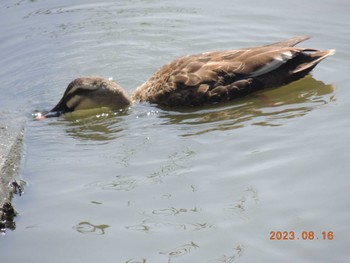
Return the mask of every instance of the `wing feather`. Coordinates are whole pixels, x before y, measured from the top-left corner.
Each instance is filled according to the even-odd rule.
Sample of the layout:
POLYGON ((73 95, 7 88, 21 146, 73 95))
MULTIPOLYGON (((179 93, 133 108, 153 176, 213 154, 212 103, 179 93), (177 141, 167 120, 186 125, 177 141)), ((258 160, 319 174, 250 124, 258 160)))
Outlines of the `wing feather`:
POLYGON ((299 52, 297 48, 287 47, 269 46, 258 49, 254 48, 253 49, 237 50, 199 54, 201 56, 186 57, 186 59, 192 60, 191 62, 182 64, 182 68, 176 76, 172 76, 171 80, 191 86, 194 86, 204 82, 217 81, 225 74, 229 74, 229 77, 240 75, 254 77, 262 75, 272 71, 278 68, 291 59, 299 52), (199 62, 195 60, 198 58, 204 61, 204 57, 211 57, 205 62, 199 62))

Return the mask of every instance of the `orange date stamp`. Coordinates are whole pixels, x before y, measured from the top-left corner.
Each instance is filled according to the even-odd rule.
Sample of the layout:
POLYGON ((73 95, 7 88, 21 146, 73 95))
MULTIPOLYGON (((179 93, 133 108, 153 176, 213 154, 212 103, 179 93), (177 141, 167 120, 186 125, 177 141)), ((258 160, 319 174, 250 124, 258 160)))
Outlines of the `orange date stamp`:
POLYGON ((294 231, 270 231, 270 237, 269 239, 273 241, 281 241, 290 240, 288 241, 297 240, 310 240, 308 241, 317 240, 332 240, 334 239, 334 235, 333 231, 324 231, 320 233, 317 233, 313 231, 303 231, 299 233, 297 233, 294 231))

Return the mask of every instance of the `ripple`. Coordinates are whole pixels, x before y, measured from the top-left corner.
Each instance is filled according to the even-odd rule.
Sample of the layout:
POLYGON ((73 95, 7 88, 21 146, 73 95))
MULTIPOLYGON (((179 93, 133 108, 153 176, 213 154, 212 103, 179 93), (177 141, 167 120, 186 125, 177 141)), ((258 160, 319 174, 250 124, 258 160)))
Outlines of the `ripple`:
POLYGON ((183 256, 189 253, 193 250, 199 248, 199 246, 193 242, 191 241, 190 243, 182 245, 173 249, 171 249, 167 251, 163 252, 160 252, 160 254, 166 255, 169 259, 177 257, 183 256))
POLYGON ((195 151, 187 147, 183 149, 176 151, 170 155, 169 155, 167 160, 165 164, 161 165, 158 169, 149 176, 147 177, 150 179, 154 182, 162 182, 164 178, 181 170, 188 167, 188 163, 191 159, 196 153, 195 151))
POLYGON ((123 131, 122 125, 123 119, 119 116, 126 114, 122 112, 112 112, 107 109, 99 109, 83 110, 67 114, 66 114, 59 119, 59 121, 54 122, 50 122, 50 125, 63 125, 67 134, 71 137, 81 141, 88 142, 97 142, 104 143, 119 137, 123 131))
POLYGON ((101 181, 90 184, 88 185, 91 186, 95 186, 99 187, 103 190, 125 191, 129 191, 133 190, 136 186, 136 180, 134 179, 113 179, 115 180, 107 181, 101 181))
POLYGON ((228 207, 224 210, 234 211, 238 213, 243 219, 246 219, 248 210, 257 205, 259 200, 257 192, 254 188, 250 187, 244 191, 244 192, 241 198, 233 204, 228 205, 228 207))
POLYGON ((327 85, 320 81, 318 81, 309 75, 303 79, 285 86, 279 88, 266 90, 231 102, 207 107, 205 109, 185 110, 174 111, 162 114, 160 117, 165 119, 164 125, 168 125, 181 124, 184 131, 183 136, 190 136, 202 134, 215 131, 223 131, 241 128, 249 125, 268 126, 280 126, 284 124, 286 120, 303 116, 310 112, 335 101, 333 93, 334 89, 333 85, 327 85))
POLYGON ((232 263, 234 262, 243 255, 244 251, 244 246, 240 245, 236 246, 231 253, 226 255, 222 255, 222 256, 216 259, 208 261, 207 263, 232 263))
MULTIPOLYGON (((69 116, 41 123, 32 121, 26 129, 24 161, 22 165, 22 177, 32 180, 31 195, 34 200, 19 206, 21 225, 29 227, 17 229, 12 241, 3 243, 2 258, 16 257, 16 261, 36 262, 46 258, 54 258, 58 261, 71 261, 70 253, 59 253, 64 249, 78 251, 83 241, 85 250, 80 256, 81 261, 98 261, 100 256, 127 263, 164 262, 208 262, 240 262, 246 252, 250 258, 258 253, 268 262, 271 255, 261 251, 272 251, 288 258, 302 259, 296 251, 278 251, 269 243, 254 236, 265 227, 276 222, 276 214, 292 218, 296 214, 313 219, 334 217, 340 228, 346 228, 348 198, 337 198, 337 182, 346 182, 346 131, 348 89, 346 72, 349 54, 349 25, 347 1, 322 1, 308 5, 300 0, 276 1, 262 5, 255 1, 242 1, 238 5, 226 0, 220 5, 212 1, 187 1, 133 0, 111 1, 72 1, 4 0, 0 5, 12 8, 1 8, 2 24, 2 81, 0 101, 4 109, 15 109, 19 115, 36 108, 50 108, 59 99, 68 81, 80 75, 95 74, 113 77, 130 91, 149 77, 157 68, 178 56, 213 50, 259 45, 299 34, 312 34, 316 36, 304 45, 325 49, 336 48, 338 53, 320 64, 311 76, 286 86, 257 93, 230 103, 193 110, 166 111, 145 103, 145 114, 135 114, 136 106, 127 115, 107 116, 104 112, 88 117, 69 116), (122 224, 116 228, 97 222, 74 220, 76 205, 88 201, 87 208, 94 219, 97 208, 106 222, 114 222, 117 217, 122 224), (63 240, 69 240, 72 233, 82 241, 63 245, 59 251, 54 247, 63 240), (286 185, 296 185, 299 195, 290 195, 282 189, 286 185), (112 229, 107 238, 98 238, 101 253, 96 253, 94 235, 101 237, 112 229), (241 237, 249 243, 249 249, 231 241, 241 237), (337 91, 333 93, 333 87, 316 79, 337 83, 337 91), (316 198, 300 206, 310 195, 310 190, 316 198), (32 222, 51 222, 44 228, 32 222), (56 225, 73 230, 57 232, 56 225), (244 191, 254 180, 254 191, 244 191), (12 253, 14 243, 23 253, 12 253), (317 213, 310 213, 308 207, 318 207, 317 213), (128 235, 132 242, 119 242, 128 235), (46 208, 45 213, 37 213, 42 207, 46 208), (244 189, 237 194, 233 189, 244 189), (248 217, 249 221, 235 220, 248 217), (41 253, 31 253, 39 248, 41 253), (120 252, 117 256, 116 249, 116 243, 120 252)), ((347 242, 343 238, 333 253, 342 256, 347 242)), ((317 251, 306 256, 309 262, 321 257, 317 251)), ((324 254, 323 260, 327 261, 327 248, 324 254)))
POLYGON ((173 230, 194 231, 192 232, 201 231, 207 229, 211 229, 215 226, 211 224, 206 222, 204 223, 182 223, 164 222, 160 222, 149 220, 144 220, 142 223, 134 225, 125 226, 126 229, 134 231, 138 231, 146 233, 148 233, 152 231, 162 231, 173 230))
POLYGON ((142 259, 130 259, 125 262, 126 263, 145 263, 148 261, 144 258, 142 259))
POLYGON ((152 214, 157 215, 161 215, 172 216, 177 215, 181 213, 194 212, 199 212, 199 209, 197 208, 188 209, 184 208, 180 208, 170 207, 172 208, 160 209, 154 210, 153 209, 152 214))
POLYGON ((145 225, 130 225, 132 226, 127 226, 125 227, 126 229, 131 230, 143 232, 150 232, 151 228, 149 226, 145 225))
POLYGON ((29 12, 29 13, 22 18, 27 19, 37 16, 44 15, 57 15, 67 13, 81 12, 94 11, 102 7, 106 7, 108 8, 113 5, 110 3, 96 3, 92 4, 88 4, 74 5, 69 5, 61 7, 45 8, 40 8, 34 11, 29 12))
POLYGON ((85 221, 84 221, 72 227, 76 230, 76 231, 83 234, 98 235, 104 235, 105 233, 105 229, 109 228, 111 226, 103 224, 99 225, 95 225, 89 222, 85 221))

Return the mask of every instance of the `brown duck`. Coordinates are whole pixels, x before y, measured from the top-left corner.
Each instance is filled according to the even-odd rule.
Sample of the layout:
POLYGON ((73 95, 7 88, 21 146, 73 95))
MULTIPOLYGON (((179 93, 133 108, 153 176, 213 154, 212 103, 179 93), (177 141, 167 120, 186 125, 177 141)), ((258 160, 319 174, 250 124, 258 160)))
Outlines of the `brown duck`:
POLYGON ((134 102, 145 101, 168 107, 191 107, 228 101, 248 94, 261 89, 281 86, 301 78, 308 74, 320 61, 333 54, 336 50, 327 50, 323 51, 311 48, 295 48, 296 44, 309 38, 305 36, 300 36, 268 45, 256 47, 223 51, 208 52, 180 57, 160 68, 143 84, 137 88, 131 97, 116 83, 99 77, 85 77, 76 79, 69 84, 61 100, 45 117, 55 116, 76 110, 103 107, 108 107, 112 109, 118 109, 127 107, 134 102))

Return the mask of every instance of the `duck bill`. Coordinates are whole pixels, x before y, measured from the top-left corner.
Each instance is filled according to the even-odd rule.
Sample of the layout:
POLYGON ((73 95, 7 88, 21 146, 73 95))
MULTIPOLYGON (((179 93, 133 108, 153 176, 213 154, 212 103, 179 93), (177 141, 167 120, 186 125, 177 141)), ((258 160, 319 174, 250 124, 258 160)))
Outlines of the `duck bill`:
POLYGON ((62 101, 60 101, 53 109, 48 112, 42 113, 40 113, 36 114, 35 119, 39 120, 43 120, 43 119, 59 117, 64 114, 68 112, 72 112, 72 110, 71 109, 67 107, 66 103, 62 101))
POLYGON ((51 111, 49 112, 45 114, 44 113, 44 118, 60 117, 61 115, 65 113, 66 112, 60 111, 51 111))
POLYGON ((33 114, 35 120, 43 120, 48 118, 59 117, 66 112, 62 111, 50 111, 48 112, 37 112, 33 114))
POLYGON ((48 118, 59 117, 64 114, 70 112, 74 111, 68 107, 65 102, 66 101, 61 100, 54 108, 47 112, 39 112, 34 114, 35 119, 40 120, 42 120, 48 118))

